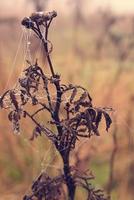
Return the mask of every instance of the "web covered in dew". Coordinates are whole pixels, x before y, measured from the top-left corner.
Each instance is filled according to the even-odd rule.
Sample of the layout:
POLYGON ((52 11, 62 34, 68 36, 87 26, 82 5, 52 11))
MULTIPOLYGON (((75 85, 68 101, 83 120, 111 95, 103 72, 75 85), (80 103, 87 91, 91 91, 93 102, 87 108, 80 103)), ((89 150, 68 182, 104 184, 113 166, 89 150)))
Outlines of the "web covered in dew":
MULTIPOLYGON (((87 90, 80 86, 75 86, 71 84, 67 85, 61 83, 60 76, 54 73, 49 62, 49 55, 52 50, 52 46, 51 42, 44 38, 45 28, 42 32, 41 37, 35 52, 31 54, 32 50, 31 45, 32 43, 31 38, 34 36, 31 34, 31 30, 23 29, 18 47, 13 64, 13 67, 8 79, 4 95, 0 99, 0 103, 1 107, 10 110, 8 117, 12 124, 14 133, 18 134, 21 132, 19 123, 21 118, 29 117, 34 123, 35 127, 32 135, 31 140, 33 140, 43 132, 51 142, 48 148, 43 155, 39 150, 30 145, 33 150, 37 153, 38 151, 39 158, 38 163, 40 163, 40 172, 45 173, 50 168, 60 171, 62 167, 59 163, 54 165, 53 162, 56 158, 59 153, 64 152, 75 148, 76 151, 83 145, 88 141, 87 138, 93 135, 99 135, 98 127, 101 120, 102 116, 105 118, 106 126, 106 130, 108 130, 112 122, 110 117, 106 109, 93 107, 91 102, 92 100, 87 90), (22 68, 20 70, 20 74, 18 79, 14 85, 12 89, 7 90, 10 81, 12 76, 19 51, 21 48, 21 44, 24 39, 24 44, 23 51, 24 51, 22 68), (46 55, 50 68, 51 74, 45 73, 47 66, 41 68, 38 64, 37 60, 42 52, 42 41, 50 45, 48 52, 45 48, 44 58, 46 55), (48 111, 50 115, 50 120, 44 125, 44 119, 39 122, 39 118, 37 121, 34 117, 41 112, 39 111, 48 111), (30 112, 24 109, 27 104, 33 107, 30 112), (75 147, 76 141, 78 141, 80 137, 86 138, 81 141, 78 144, 76 149, 75 147), (57 132, 53 132, 51 129, 53 125, 56 129, 57 127, 57 132), (52 154, 51 150, 57 148, 53 154, 52 154), (33 108, 38 108, 31 114, 33 108), (35 107, 41 105, 43 108, 35 107), (50 129, 46 126, 52 125, 50 129), (51 154, 51 157, 48 161, 48 158, 51 154), (60 93, 61 96, 57 95, 60 93)), ((23 20, 23 25, 30 26, 31 21, 27 23, 27 18, 23 20)), ((24 140, 28 145, 31 142, 21 134, 24 140)))
MULTIPOLYGON (((23 62, 20 69, 20 73, 19 78, 21 77, 23 79, 26 63, 27 64, 26 60, 31 64, 35 62, 35 60, 33 59, 40 57, 40 55, 42 52, 42 41, 39 41, 38 45, 35 52, 33 56, 31 52, 31 43, 33 35, 30 30, 23 28, 21 33, 19 41, 18 46, 16 53, 7 82, 6 87, 5 85, 4 91, 10 89, 9 86, 13 74, 15 70, 17 57, 18 57, 19 52, 22 50, 23 54, 23 62), (24 40, 24 45, 23 43, 24 40)), ((45 152, 43 156, 40 154, 39 149, 35 148, 30 142, 29 139, 24 136, 22 132, 21 134, 21 137, 24 141, 26 145, 28 145, 34 152, 39 154, 40 160, 40 172, 46 172, 48 168, 53 168, 59 171, 61 168, 61 166, 55 165, 53 163, 58 154, 58 151, 55 151, 51 158, 49 160, 47 159, 54 145, 53 143, 50 144, 48 148, 45 152)), ((20 87, 19 80, 17 80, 12 88, 13 88, 18 103, 21 103, 20 94, 20 87)), ((9 107, 9 110, 12 105, 11 104, 11 100, 9 95, 6 95, 4 98, 4 108, 8 109, 9 107)), ((43 90, 44 89, 41 85, 40 88, 40 89, 37 95, 38 99, 43 100, 47 99, 47 94, 45 97, 43 90)), ((70 97, 70 94, 65 94, 63 99, 62 100, 65 104, 69 101, 70 97)), ((77 147, 77 149, 79 148, 88 141, 87 139, 83 139, 79 144, 77 147)), ((52 103, 55 103, 55 99, 56 93, 52 92, 54 93, 51 93, 51 99, 52 103)), ((52 77, 50 76, 52 75, 44 73, 49 77, 52 77)), ((18 132, 14 131, 14 132, 18 134, 18 132)))

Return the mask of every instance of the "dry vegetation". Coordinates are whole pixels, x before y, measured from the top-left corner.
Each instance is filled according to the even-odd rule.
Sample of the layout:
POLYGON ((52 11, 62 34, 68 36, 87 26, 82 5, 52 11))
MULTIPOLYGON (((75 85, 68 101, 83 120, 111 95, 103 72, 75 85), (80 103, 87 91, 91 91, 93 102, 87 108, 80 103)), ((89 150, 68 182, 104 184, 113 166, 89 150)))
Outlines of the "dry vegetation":
MULTIPOLYGON (((134 28, 134 16, 124 16, 118 17, 109 12, 99 12, 89 17, 88 18, 79 11, 80 7, 75 7, 74 14, 68 18, 58 20, 57 24, 54 23, 54 27, 51 31, 50 40, 53 42, 54 48, 52 55, 57 70, 65 77, 66 83, 75 83, 81 85, 89 89, 95 105, 103 107, 112 107, 115 111, 113 114, 113 127, 110 134, 103 134, 104 130, 102 125, 102 137, 98 137, 97 140, 93 138, 88 142, 84 140, 77 145, 74 155, 74 159, 71 160, 72 164, 74 163, 82 169, 88 165, 97 178, 93 183, 111 193, 112 199, 133 200, 133 186, 134 182, 133 171, 134 167, 133 152, 134 145, 133 140, 133 109, 134 105, 133 70, 134 40, 133 36, 134 28)), ((0 199, 21 199, 24 193, 27 193, 29 186, 40 170, 44 169, 52 175, 57 174, 61 168, 61 161, 53 146, 46 140, 38 139, 33 142, 29 141, 29 135, 34 127, 24 120, 22 128, 23 130, 23 135, 15 136, 11 134, 11 128, 7 122, 7 117, 5 113, 0 113, 0 144, 1 148, 0 155, 0 166, 1 176, 0 187, 1 195, 0 199)), ((0 53, 0 70, 1 76, 0 93, 12 87, 15 83, 22 70, 21 66, 25 66, 24 59, 27 53, 27 60, 29 57, 27 42, 35 40, 30 34, 24 34, 17 57, 17 61, 13 64, 13 59, 19 42, 20 32, 19 23, 14 21, 2 21, 0 31, 1 42, 0 53)), ((35 51, 32 52, 33 46, 31 47, 31 54, 37 53, 37 57, 42 58, 42 54, 36 40, 34 46, 35 51)), ((78 190, 76 199, 82 199, 84 191, 78 190)), ((43 58, 40 64, 44 63, 43 58)))

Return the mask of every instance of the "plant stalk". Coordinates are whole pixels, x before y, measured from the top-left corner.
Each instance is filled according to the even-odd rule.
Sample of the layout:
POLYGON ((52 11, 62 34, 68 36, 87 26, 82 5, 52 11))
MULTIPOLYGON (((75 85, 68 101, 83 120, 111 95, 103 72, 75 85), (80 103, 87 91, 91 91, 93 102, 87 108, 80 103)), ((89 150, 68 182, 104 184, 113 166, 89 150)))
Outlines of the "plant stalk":
POLYGON ((75 183, 70 171, 69 158, 69 154, 67 155, 66 154, 62 155, 62 157, 64 166, 63 169, 66 183, 68 192, 68 200, 74 200, 75 196, 75 192, 76 188, 75 183))

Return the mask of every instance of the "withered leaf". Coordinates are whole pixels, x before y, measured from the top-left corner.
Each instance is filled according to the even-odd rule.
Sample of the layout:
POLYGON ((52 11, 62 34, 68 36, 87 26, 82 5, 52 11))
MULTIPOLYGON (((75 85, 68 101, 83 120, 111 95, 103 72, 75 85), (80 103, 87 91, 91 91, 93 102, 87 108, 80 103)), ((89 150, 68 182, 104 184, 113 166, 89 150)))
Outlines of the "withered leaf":
POLYGON ((36 97, 34 97, 36 96, 32 97, 32 105, 37 105, 38 103, 38 101, 36 97))
POLYGON ((79 99, 73 103, 76 105, 79 104, 85 100, 87 96, 87 91, 84 91, 81 95, 79 99))
POLYGON ((95 122, 97 129, 102 118, 102 111, 97 111, 97 113, 95 121, 95 122))
POLYGON ((17 111, 19 110, 19 108, 17 100, 15 94, 15 92, 11 90, 9 94, 10 94, 11 101, 17 111))
POLYGON ((96 115, 96 111, 92 108, 88 108, 87 110, 89 113, 91 117, 91 120, 94 121, 95 121, 96 115))
POLYGON ((106 122, 106 131, 108 131, 108 129, 109 129, 112 122, 112 121, 108 113, 104 111, 103 110, 103 114, 106 122))
POLYGON ((30 139, 31 140, 33 140, 39 136, 41 136, 41 133, 42 131, 40 127, 36 126, 33 131, 33 133, 30 139))
POLYGON ((77 88, 74 88, 71 95, 70 99, 70 103, 72 103, 74 99, 77 94, 77 88))
POLYGON ((8 115, 9 122, 10 121, 14 120, 13 119, 13 111, 11 111, 8 115))

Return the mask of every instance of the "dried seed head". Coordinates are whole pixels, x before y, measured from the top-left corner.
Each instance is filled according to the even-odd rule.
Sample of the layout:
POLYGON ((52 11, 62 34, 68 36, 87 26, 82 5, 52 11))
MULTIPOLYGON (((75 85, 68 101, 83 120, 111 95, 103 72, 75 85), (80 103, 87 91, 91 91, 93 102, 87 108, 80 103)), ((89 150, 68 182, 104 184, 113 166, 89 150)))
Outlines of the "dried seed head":
POLYGON ((34 22, 32 21, 31 20, 29 17, 25 17, 22 21, 21 24, 27 28, 29 29, 34 27, 34 22))
POLYGON ((34 12, 36 13, 32 13, 32 16, 31 14, 30 19, 34 22, 38 23, 40 26, 44 21, 43 16, 44 16, 43 12, 34 12))
POLYGON ((57 16, 57 15, 56 11, 51 11, 53 12, 42 13, 44 12, 38 12, 32 13, 32 15, 30 17, 31 20, 40 24, 44 22, 48 21, 57 16))
POLYGON ((33 14, 29 17, 25 17, 22 21, 21 24, 25 26, 26 28, 30 29, 34 28, 35 23, 36 24, 41 25, 45 25, 45 23, 51 20, 57 16, 57 15, 56 11, 51 11, 53 12, 42 13, 44 12, 37 12, 31 13, 33 14))

